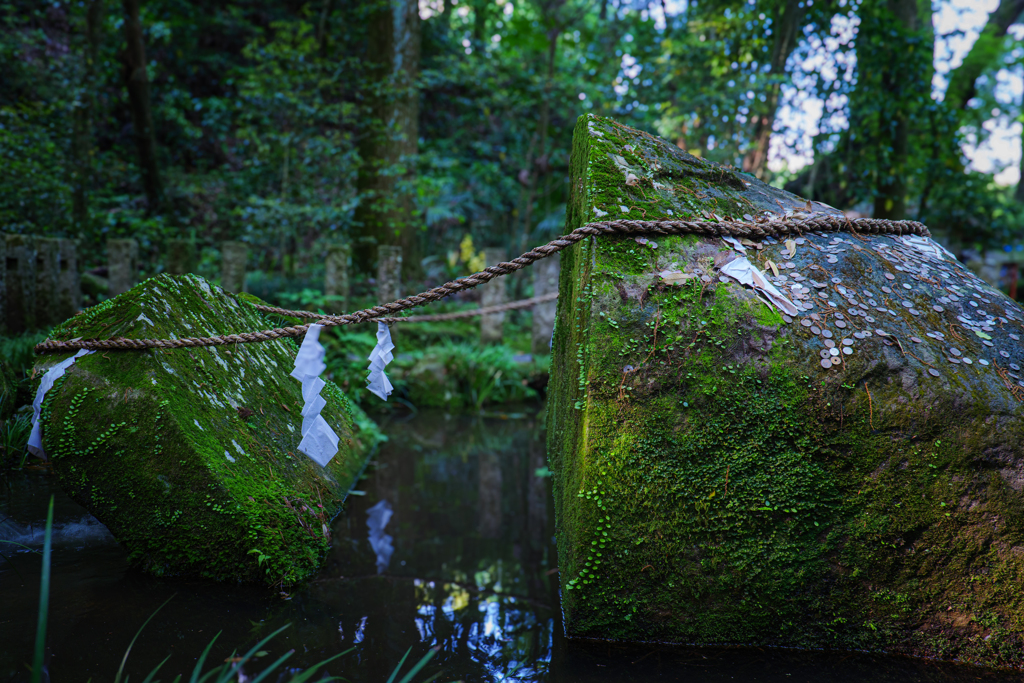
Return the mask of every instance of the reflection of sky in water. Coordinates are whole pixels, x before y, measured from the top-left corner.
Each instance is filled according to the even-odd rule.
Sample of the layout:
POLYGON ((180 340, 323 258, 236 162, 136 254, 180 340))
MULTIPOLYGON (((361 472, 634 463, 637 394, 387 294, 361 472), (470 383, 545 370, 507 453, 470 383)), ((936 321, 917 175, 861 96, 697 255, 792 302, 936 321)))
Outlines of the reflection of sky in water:
MULTIPOLYGON (((542 617, 526 600, 500 593, 500 584, 478 584, 472 593, 464 585, 418 580, 414 582, 419 599, 415 624, 421 643, 454 654, 460 649, 482 668, 486 678, 496 681, 532 681, 546 678, 554 640, 555 619, 542 617), (435 590, 445 595, 442 605, 437 607, 435 590)), ((476 572, 476 577, 491 578, 491 571, 476 572)))

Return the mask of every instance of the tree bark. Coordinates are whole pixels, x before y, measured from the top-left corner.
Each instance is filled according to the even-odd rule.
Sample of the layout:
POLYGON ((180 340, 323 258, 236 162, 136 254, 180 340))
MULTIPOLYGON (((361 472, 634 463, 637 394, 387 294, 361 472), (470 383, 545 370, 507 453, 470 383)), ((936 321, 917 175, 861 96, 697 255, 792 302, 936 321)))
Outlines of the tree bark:
POLYGON ((1015 23, 1024 11, 1024 0, 1001 0, 1000 4, 989 16, 986 24, 977 40, 971 48, 961 65, 951 72, 945 98, 945 102, 954 109, 961 110, 966 108, 969 101, 976 95, 976 81, 984 71, 994 65, 1003 52, 1003 40, 1010 26, 1015 23))
POLYGON ((162 200, 162 187, 156 155, 156 146, 146 62, 142 27, 139 17, 139 0, 123 0, 125 18, 124 27, 127 46, 124 55, 124 75, 129 98, 139 169, 150 212, 157 211, 162 200))
POLYGON ((86 8, 84 66, 80 101, 75 111, 73 121, 72 154, 72 217, 75 231, 81 236, 88 224, 88 192, 92 177, 92 132, 95 103, 96 73, 104 9, 103 0, 90 0, 86 8))
POLYGON ((419 262, 418 228, 411 185, 415 178, 415 157, 418 152, 419 95, 416 84, 420 57, 420 23, 417 0, 378 0, 368 19, 368 54, 373 61, 368 66, 368 89, 366 98, 370 111, 370 122, 357 143, 361 161, 357 179, 360 202, 355 212, 356 234, 354 266, 365 272, 372 272, 378 244, 403 246, 404 262, 407 272, 414 271, 419 262))
POLYGON ((898 37, 884 39, 888 49, 880 66, 880 94, 889 100, 881 107, 878 127, 880 152, 879 157, 880 165, 876 187, 873 216, 877 218, 902 219, 906 216, 907 202, 906 165, 909 153, 909 136, 914 98, 909 95, 915 88, 930 88, 931 81, 933 49, 925 49, 926 55, 914 55, 910 38, 915 36, 929 38, 927 45, 932 46, 934 39, 931 18, 931 7, 928 0, 889 0, 887 4, 897 26, 898 37), (915 64, 926 57, 928 66, 923 69, 915 64))
POLYGON ((806 4, 797 0, 786 0, 773 14, 772 26, 775 38, 770 63, 770 73, 772 81, 766 94, 765 112, 760 116, 754 117, 754 131, 751 146, 744 157, 742 167, 747 172, 763 178, 766 168, 770 140, 777 111, 781 87, 780 77, 784 75, 787 62, 798 42, 801 21, 807 12, 806 4))
POLYGON ((1020 164, 1019 166, 1021 175, 1015 190, 1014 198, 1017 202, 1024 203, 1024 135, 1022 135, 1022 154, 1020 164))

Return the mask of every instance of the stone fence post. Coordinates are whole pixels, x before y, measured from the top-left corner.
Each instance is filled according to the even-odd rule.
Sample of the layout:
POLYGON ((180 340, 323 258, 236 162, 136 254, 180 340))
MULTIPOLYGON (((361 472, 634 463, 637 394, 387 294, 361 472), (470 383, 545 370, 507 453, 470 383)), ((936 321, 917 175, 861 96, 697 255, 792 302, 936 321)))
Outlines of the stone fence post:
POLYGON ((36 328, 36 260, 35 241, 31 236, 13 234, 5 236, 6 322, 7 334, 16 334, 36 328))
MULTIPOLYGON (((378 245, 377 303, 387 303, 398 299, 401 294, 402 247, 398 246, 378 245)), ((397 332, 397 326, 391 325, 391 334, 394 338, 397 332)))
POLYGON ((224 241, 221 246, 222 257, 221 288, 232 293, 246 292, 246 271, 248 255, 248 246, 245 242, 231 241, 224 241))
POLYGON ((191 240, 181 239, 173 239, 168 241, 167 248, 167 257, 166 272, 176 275, 182 275, 195 272, 197 264, 197 252, 195 243, 191 240))
POLYGON ((129 290, 137 283, 138 269, 138 243, 133 239, 118 239, 116 240, 108 240, 107 245, 109 292, 109 297, 114 297, 129 290))
POLYGON ((35 325, 40 328, 46 328, 62 321, 58 307, 58 289, 60 250, 59 240, 55 239, 35 237, 36 262, 35 325))
POLYGON ((401 285, 402 250, 400 246, 379 245, 378 250, 377 303, 387 303, 400 297, 401 285))
POLYGON ((57 299, 57 315, 59 321, 63 321, 77 314, 81 309, 81 277, 78 269, 77 256, 77 245, 75 240, 65 238, 59 240, 58 252, 57 299))
MULTIPOLYGON (((503 324, 505 317, 505 312, 480 315, 480 338, 482 344, 488 344, 501 343, 503 336, 503 324)), ((481 286, 481 308, 502 304, 506 302, 507 283, 502 276, 481 286)), ((503 248, 484 248, 486 266, 490 266, 507 260, 507 250, 503 248)))
MULTIPOLYGON (((551 301, 534 305, 532 309, 533 314, 531 351, 535 355, 545 355, 550 353, 550 345, 557 308, 557 301, 551 301)), ((556 254, 534 263, 532 267, 534 271, 534 298, 558 292, 558 286, 560 263, 560 256, 556 254)))
POLYGON ((328 300, 325 305, 325 310, 330 313, 342 313, 347 310, 350 290, 349 275, 349 264, 351 253, 351 246, 345 243, 328 244, 325 266, 325 272, 324 291, 325 297, 335 296, 341 298, 334 300, 328 300))
POLYGON ((7 242, 5 234, 0 233, 0 334, 7 334, 8 317, 7 290, 7 242))

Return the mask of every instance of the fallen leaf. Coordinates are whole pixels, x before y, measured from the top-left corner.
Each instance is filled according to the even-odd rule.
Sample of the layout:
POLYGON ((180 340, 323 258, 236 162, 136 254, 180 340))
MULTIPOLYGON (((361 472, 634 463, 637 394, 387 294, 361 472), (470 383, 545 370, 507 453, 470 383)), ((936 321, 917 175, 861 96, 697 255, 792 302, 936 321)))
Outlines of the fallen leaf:
POLYGON ((991 340, 992 338, 991 336, 983 332, 975 330, 975 334, 979 337, 986 340, 991 340))
POLYGON ((777 266, 774 262, 770 260, 766 260, 765 265, 772 270, 775 277, 779 277, 779 271, 777 266))
POLYGON ((785 244, 789 253, 789 258, 795 257, 796 249, 796 244, 794 240, 790 239, 791 240, 786 240, 785 244))
POLYGON ((660 275, 666 284, 680 284, 688 280, 699 277, 695 274, 682 272, 680 271, 670 271, 666 270, 661 272, 660 275))

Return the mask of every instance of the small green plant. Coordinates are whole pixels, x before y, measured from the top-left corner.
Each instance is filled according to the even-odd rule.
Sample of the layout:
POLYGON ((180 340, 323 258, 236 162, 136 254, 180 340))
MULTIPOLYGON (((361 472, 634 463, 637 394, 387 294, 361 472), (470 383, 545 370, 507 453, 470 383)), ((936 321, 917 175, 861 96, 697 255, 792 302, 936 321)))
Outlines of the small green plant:
POLYGON ((18 414, 0 422, 0 469, 18 467, 23 466, 28 455, 27 444, 32 429, 31 416, 24 414, 18 414))

